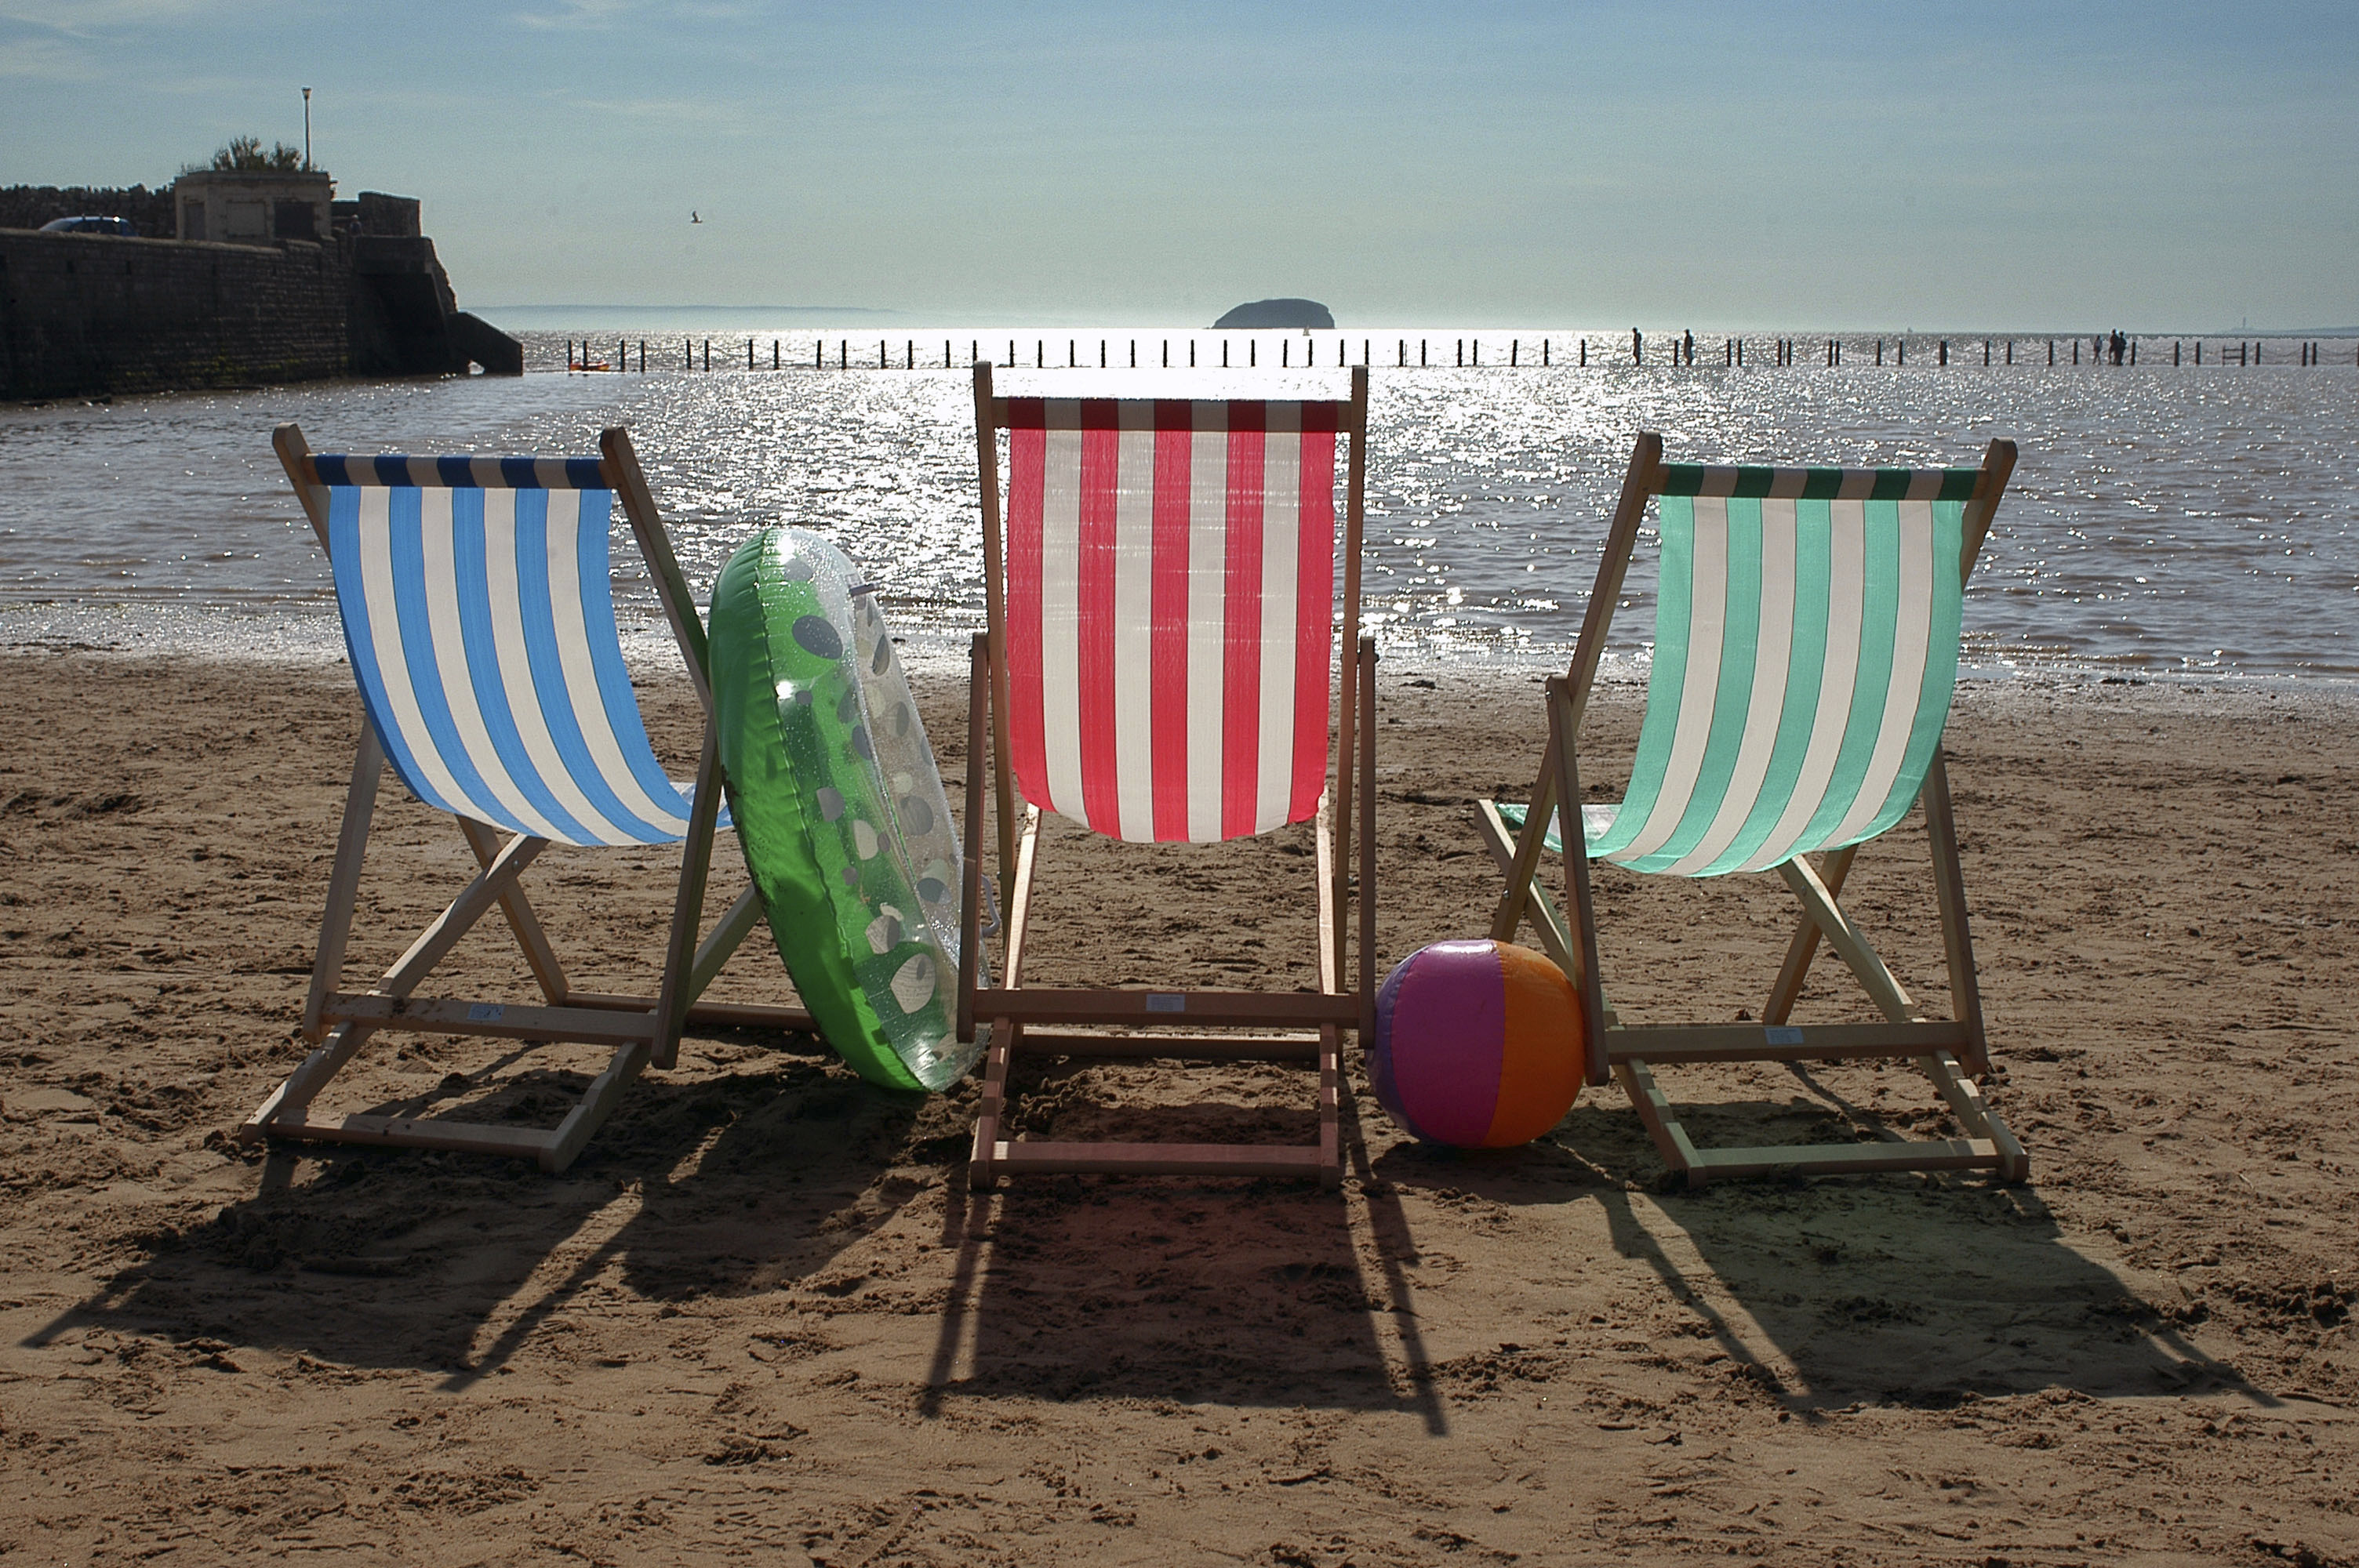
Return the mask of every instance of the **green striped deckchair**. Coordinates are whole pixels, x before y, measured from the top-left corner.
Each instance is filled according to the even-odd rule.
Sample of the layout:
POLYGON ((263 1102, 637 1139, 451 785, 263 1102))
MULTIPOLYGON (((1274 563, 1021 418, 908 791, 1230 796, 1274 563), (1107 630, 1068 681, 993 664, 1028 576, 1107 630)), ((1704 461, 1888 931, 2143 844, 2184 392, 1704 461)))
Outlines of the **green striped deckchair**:
POLYGON ((1730 467, 1664 463, 1658 435, 1638 438, 1569 674, 1549 682, 1549 750, 1527 805, 1478 804, 1484 838, 1508 877, 1492 934, 1509 940, 1526 917, 1583 996, 1591 1082, 1621 1081, 1669 1165, 1692 1182, 1780 1170, 1816 1172, 1967 1168, 2022 1180, 2027 1158, 1970 1076, 1989 1065, 1940 740, 1955 684, 1963 587, 2016 460, 2012 442, 1992 441, 1978 470, 1730 467), (1690 1026, 1626 1024, 1603 999, 1590 889, 1590 864, 1600 860, 1639 872, 1695 877, 1776 870, 1801 903, 1803 916, 1757 1024, 1690 1026), (1928 1075, 1966 1135, 1961 1138, 1698 1149, 1657 1082, 1652 1065, 1887 1056, 1911 1059, 1928 1075), (1582 833, 1564 859, 1569 916, 1534 885, 1542 854, 1565 851, 1559 803, 1580 802, 1577 733, 1648 500, 1655 500, 1661 550, 1656 630, 1646 708, 1628 787, 1618 806, 1582 805, 1582 833), (1953 1017, 1929 1020, 1837 902, 1858 847, 1893 827, 1919 801, 1929 826, 1953 1017), (1788 1021, 1821 938, 1846 962, 1885 1022, 1797 1027, 1788 1021))

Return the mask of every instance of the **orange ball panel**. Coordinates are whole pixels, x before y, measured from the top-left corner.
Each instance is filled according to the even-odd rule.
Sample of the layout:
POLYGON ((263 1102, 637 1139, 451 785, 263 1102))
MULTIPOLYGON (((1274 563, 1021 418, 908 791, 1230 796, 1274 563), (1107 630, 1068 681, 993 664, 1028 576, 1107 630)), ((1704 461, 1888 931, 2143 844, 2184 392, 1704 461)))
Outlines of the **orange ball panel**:
POLYGON ((1509 1147, 1530 1141, 1553 1129, 1577 1100, 1585 1071, 1586 1042, 1578 993, 1556 965, 1541 953, 1503 942, 1497 946, 1504 974, 1506 995, 1503 1060, 1496 1106, 1484 1141, 1486 1147, 1509 1147))

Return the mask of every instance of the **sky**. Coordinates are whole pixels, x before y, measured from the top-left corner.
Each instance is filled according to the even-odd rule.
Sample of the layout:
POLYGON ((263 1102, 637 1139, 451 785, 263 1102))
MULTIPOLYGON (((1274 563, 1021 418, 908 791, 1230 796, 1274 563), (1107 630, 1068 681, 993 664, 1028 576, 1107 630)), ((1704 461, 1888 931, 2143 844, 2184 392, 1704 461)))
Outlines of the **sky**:
POLYGON ((303 85, 312 86, 312 152, 345 198, 367 189, 416 196, 464 305, 824 306, 897 312, 915 324, 1201 326, 1238 301, 1287 294, 1323 300, 1343 327, 1663 325, 1712 329, 2212 331, 2359 323, 2359 6, 2343 4, 1556 4, 776 5, 724 0, 0 0, 0 184, 159 184, 241 133, 301 144, 303 85))

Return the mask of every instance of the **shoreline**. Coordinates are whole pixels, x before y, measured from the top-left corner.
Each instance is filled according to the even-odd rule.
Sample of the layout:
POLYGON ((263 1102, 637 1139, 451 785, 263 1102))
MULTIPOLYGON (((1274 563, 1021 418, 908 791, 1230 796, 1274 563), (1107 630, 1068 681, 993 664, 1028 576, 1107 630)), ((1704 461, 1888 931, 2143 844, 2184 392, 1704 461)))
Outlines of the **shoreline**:
MULTIPOLYGON (((76 653, 108 656, 243 663, 293 668, 332 666, 343 662, 342 633, 331 598, 312 606, 278 602, 249 610, 213 606, 60 605, 39 601, 0 602, 0 658, 76 653), (258 630, 264 633, 241 645, 224 646, 223 642, 258 630)), ((1970 636, 1959 670, 1959 689, 2076 690, 2117 687, 2299 695, 2303 701, 2359 702, 2359 673, 2245 672, 2153 668, 2007 657, 2003 651, 1976 646, 1970 636)), ((1498 640, 1442 643, 1430 637, 1389 642, 1378 632, 1379 657, 1392 666, 1507 676, 1560 671, 1571 661, 1572 648, 1498 640)), ((940 630, 904 628, 895 633, 907 666, 929 676, 964 676, 970 638, 982 625, 940 630)), ((672 666, 677 653, 668 625, 653 612, 635 621, 625 614, 620 628, 624 650, 635 667, 658 672, 672 666)), ((1601 671, 1601 683, 1631 689, 1644 684, 1646 665, 1623 646, 1610 651, 1601 671)))

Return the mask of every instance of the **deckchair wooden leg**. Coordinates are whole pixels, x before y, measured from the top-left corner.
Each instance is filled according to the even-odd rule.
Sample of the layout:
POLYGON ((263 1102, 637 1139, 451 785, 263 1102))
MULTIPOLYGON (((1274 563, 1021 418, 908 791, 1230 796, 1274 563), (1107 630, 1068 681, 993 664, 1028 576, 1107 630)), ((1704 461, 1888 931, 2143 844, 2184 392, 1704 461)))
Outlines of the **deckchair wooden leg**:
POLYGON ((549 845, 549 840, 517 836, 425 930, 374 989, 381 995, 406 998, 430 970, 483 916, 549 845))
MULTIPOLYGON (((518 837, 434 921, 380 981, 375 993, 394 998, 407 997, 460 939, 497 902, 501 894, 546 847, 549 841, 518 837)), ((351 1022, 340 1025, 254 1118, 251 1126, 299 1115, 313 1096, 365 1041, 375 1026, 351 1022)))
MULTIPOLYGON (((1543 950, 1569 978, 1582 971, 1576 954, 1576 935, 1552 899, 1535 887, 1524 903, 1522 916, 1531 922, 1543 950)), ((1492 801, 1477 801, 1478 827, 1497 864, 1511 874, 1517 840, 1492 801)), ((1606 1030, 1620 1027, 1616 1008, 1602 990, 1602 976, 1597 1001, 1606 1030)), ((1516 932, 1511 927, 1507 935, 1496 940, 1514 941, 1516 932)))
MULTIPOLYGON (((1342 938, 1346 878, 1333 874, 1332 798, 1322 793, 1314 824, 1316 856, 1316 929, 1319 936, 1318 965, 1322 992, 1339 994, 1345 961, 1342 938)), ((1332 1024, 1321 1024, 1317 1033, 1321 1119, 1320 1168, 1322 1187, 1340 1186, 1341 1164, 1337 1116, 1340 1104, 1340 1060, 1337 1048, 1338 1031, 1332 1024)), ((1363 1041, 1372 1037, 1373 1024, 1364 1027, 1363 1041)), ((1363 953, 1364 969, 1370 958, 1363 953)))
POLYGON ((1867 940, 1838 906, 1830 890, 1802 859, 1799 857, 1777 868, 1801 903, 1810 923, 1844 961, 1888 1019, 1896 1022, 1919 1021, 1920 1011, 1867 940))
MULTIPOLYGON (((514 885, 500 897, 499 907, 523 951, 536 980, 549 1002, 555 1006, 566 1006, 571 995, 570 984, 522 885, 514 885)), ((462 816, 457 822, 481 868, 487 869, 496 859, 500 845, 498 835, 487 826, 462 816)))
POLYGON ((1940 914, 1951 1003, 1951 1016, 1967 1026, 1971 1037, 1962 1060, 1973 1073, 1989 1071, 1987 1043, 1958 852, 1958 836, 1942 753, 1936 748, 1921 794, 1929 835, 1936 896, 1940 914))
POLYGON ((1509 886, 1495 908, 1491 935, 1495 941, 1513 941, 1521 919, 1529 916, 1545 950, 1580 993, 1586 1042, 1585 1082, 1599 1087, 1610 1080, 1604 1033, 1616 1022, 1602 989, 1586 840, 1579 812, 1581 795, 1571 688, 1562 677, 1552 677, 1548 687, 1549 740, 1540 777, 1535 784, 1521 831, 1511 841, 1504 819, 1491 801, 1478 802, 1479 821, 1488 846, 1505 871, 1509 886), (1560 818, 1565 865, 1565 902, 1571 919, 1534 885, 1550 816, 1560 818))
POLYGON ((1320 1138, 1319 1150, 1321 1185, 1326 1190, 1340 1188, 1343 1164, 1340 1147, 1340 1109, 1341 1073, 1337 1027, 1331 1024, 1321 1027, 1319 1069, 1320 1138))
POLYGON ((1627 1059, 1614 1064, 1614 1072, 1649 1133, 1668 1168, 1694 1185, 1708 1180, 1699 1152, 1680 1123, 1647 1065, 1642 1060, 1627 1059))
MULTIPOLYGON (((993 1020, 981 1101, 970 1163, 970 1189, 987 1190, 998 1181, 998 1151, 1006 1099, 1006 1081, 1023 1025, 1012 1018, 993 1020)), ((1021 989, 1023 958, 1037 859, 1040 816, 1038 808, 1027 806, 1015 864, 1003 959, 1006 989, 1021 989)))
POLYGON ((606 1068, 593 1080, 571 1112, 560 1123, 548 1145, 538 1152, 538 1161, 543 1171, 561 1174, 614 1108, 626 1087, 647 1067, 652 1051, 647 1042, 627 1044, 616 1051, 606 1068))
POLYGON ((979 633, 971 638, 970 685, 962 876, 961 942, 956 1032, 958 1040, 970 1043, 975 1035, 974 996, 984 974, 982 904, 981 838, 984 831, 985 735, 989 674, 988 638, 979 633))
POLYGON ((997 1184, 996 1157, 1006 1101, 1006 1083, 1015 1039, 1021 1026, 1010 1020, 996 1020, 992 1022, 969 1170, 969 1184, 972 1191, 986 1191, 997 1184))
POLYGON ((379 1025, 350 1020, 335 1027, 327 1037, 265 1101, 237 1131, 238 1141, 251 1144, 266 1136, 270 1125, 282 1119, 299 1122, 305 1118, 311 1101, 372 1036, 379 1025))
POLYGON ((2009 1184, 2026 1181, 2028 1173, 2027 1155, 1955 1057, 1945 1052, 1918 1061, 1919 1069, 1930 1080, 1969 1137, 1988 1140, 1995 1148, 2000 1159, 1999 1176, 2009 1184))
MULTIPOLYGON (((1801 917, 1762 1014, 1765 1024, 1783 1024, 1790 1015, 1814 957, 1820 935, 1816 923, 1805 913, 1801 917)), ((1834 851, 1823 859, 1819 875, 1831 899, 1839 896, 1855 856, 1858 846, 1849 846, 1834 851)))
POLYGON ((1582 796, 1577 762, 1574 728, 1576 722, 1569 685, 1560 676, 1549 681, 1550 741, 1561 817, 1567 898, 1576 939, 1570 951, 1578 968, 1567 972, 1581 997, 1586 1046, 1588 1084, 1601 1087, 1608 1078, 1606 1027, 1584 826, 1580 808, 1582 796))
MULTIPOLYGON (((1376 725, 1375 672, 1378 657, 1373 638, 1362 638, 1359 652, 1361 676, 1360 768, 1362 773, 1359 873, 1356 905, 1359 931, 1358 986, 1361 1004, 1359 1035, 1364 1046, 1374 1039, 1375 998, 1380 970, 1376 953, 1376 725)), ((1334 1185, 1340 1183, 1340 1153, 1333 1158, 1334 1185)))
POLYGON ((1317 968, 1321 992, 1337 993, 1345 962, 1340 941, 1330 941, 1330 933, 1342 927, 1339 911, 1348 894, 1344 877, 1336 874, 1333 837, 1333 796, 1322 791, 1313 817, 1315 898, 1315 929, 1318 934, 1317 968))
MULTIPOLYGON (((1553 742, 1528 795, 1524 823, 1502 861, 1507 882, 1495 909, 1491 931, 1493 940, 1512 942, 1533 901, 1533 881, 1543 855, 1548 824, 1557 806, 1558 770, 1555 764, 1555 747, 1553 742)), ((1490 802, 1479 803, 1492 827, 1505 838, 1505 823, 1490 802)), ((1570 975, 1570 958, 1550 954, 1570 975)), ((1533 922, 1545 931, 1549 922, 1536 914, 1533 922)), ((1551 726, 1555 723, 1554 703, 1550 704, 1551 726)))
MULTIPOLYGON (((1642 431, 1636 438, 1576 643, 1574 656, 1563 682, 1567 710, 1560 721, 1551 687, 1551 726, 1561 723, 1567 745, 1575 742, 1649 496, 1655 492, 1661 466, 1662 441, 1657 432, 1642 431)), ((1542 854, 1549 818, 1561 804, 1563 837, 1568 842, 1582 832, 1579 798, 1562 799, 1558 794, 1556 744, 1553 740, 1528 795, 1526 826, 1508 867, 1507 885, 1495 910, 1492 935, 1495 940, 1511 941, 1528 901, 1545 903, 1532 882, 1542 854)), ((1570 977, 1573 970, 1567 958, 1551 954, 1570 977)), ((1605 1014, 1610 1022, 1614 1011, 1605 1004, 1605 1014)))
POLYGON ((652 1054, 656 1065, 669 1069, 676 1064, 679 1039, 693 993, 690 989, 713 838, 723 790, 716 725, 709 715, 705 725, 694 796, 684 840, 666 958, 656 1011, 657 1033, 652 1054))
MULTIPOLYGON (((1322 972, 1332 969, 1335 979, 1323 982, 1323 989, 1333 990, 1344 972, 1355 799, 1358 715, 1355 703, 1347 701, 1340 721, 1335 782, 1331 791, 1322 793, 1316 826, 1323 850, 1332 842, 1332 858, 1323 852, 1318 869, 1322 885, 1317 939, 1332 957, 1321 962, 1322 972)), ((1356 662, 1347 668, 1347 685, 1356 671, 1356 662)))
MULTIPOLYGON (((985 579, 986 643, 991 747, 999 873, 1002 886, 1013 888, 1016 853, 1016 797, 1012 772, 1010 673, 1004 628, 1006 623, 996 420, 995 416, 992 370, 987 361, 973 367, 973 391, 985 579)), ((983 754, 970 745, 971 760, 983 754)))
POLYGON ((342 968, 353 917, 358 885, 373 820, 374 808, 386 758, 373 723, 364 716, 342 824, 318 947, 300 1028, 303 1038, 317 1045, 328 1033, 321 1015, 328 996, 341 988, 342 968))
POLYGON ((692 1021, 697 1015, 696 1004, 748 935, 763 924, 765 916, 758 888, 750 886, 734 901, 723 917, 699 945, 691 965, 683 1017, 692 1021))
MULTIPOLYGON (((1542 948, 1568 977, 1579 970, 1579 961, 1573 957, 1575 935, 1551 900, 1535 893, 1518 902, 1517 923, 1528 918, 1538 935, 1542 948)), ((1520 841, 1516 834, 1509 830, 1493 801, 1478 801, 1478 826, 1497 864, 1512 880, 1520 841)), ((1495 940, 1514 941, 1518 934, 1517 925, 1510 925, 1503 936, 1495 921, 1490 933, 1495 940)), ((1531 817, 1527 815, 1524 832, 1529 832, 1531 817)))

